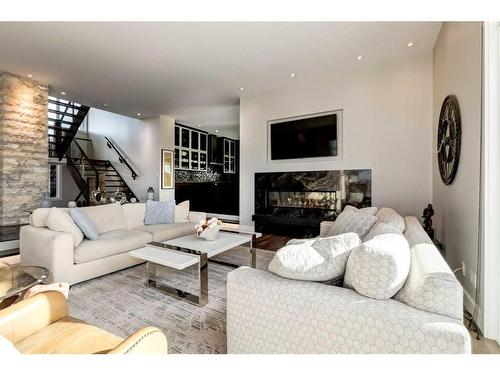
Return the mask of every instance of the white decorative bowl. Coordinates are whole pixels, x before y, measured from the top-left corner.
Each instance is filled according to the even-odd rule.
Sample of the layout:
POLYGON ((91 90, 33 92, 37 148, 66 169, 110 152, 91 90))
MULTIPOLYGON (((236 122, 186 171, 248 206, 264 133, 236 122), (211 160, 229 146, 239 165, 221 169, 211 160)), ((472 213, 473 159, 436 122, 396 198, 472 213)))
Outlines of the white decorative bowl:
POLYGON ((222 225, 217 225, 216 227, 212 228, 206 228, 206 229, 202 231, 197 233, 197 236, 206 240, 207 241, 212 241, 216 240, 218 233, 222 227, 222 225))

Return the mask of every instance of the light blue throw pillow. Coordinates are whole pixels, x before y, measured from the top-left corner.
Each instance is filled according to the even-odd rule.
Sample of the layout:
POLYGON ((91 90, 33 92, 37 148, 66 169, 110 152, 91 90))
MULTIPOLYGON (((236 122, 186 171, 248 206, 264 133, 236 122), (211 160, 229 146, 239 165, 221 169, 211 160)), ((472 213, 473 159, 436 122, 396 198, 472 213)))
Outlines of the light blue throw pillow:
POLYGON ((99 230, 97 226, 87 214, 82 210, 78 208, 72 208, 69 212, 75 223, 78 226, 85 236, 87 238, 91 240, 99 240, 99 230))
POLYGON ((158 201, 147 200, 146 205, 145 219, 144 221, 146 225, 159 224, 173 224, 175 221, 175 200, 158 202, 158 201))

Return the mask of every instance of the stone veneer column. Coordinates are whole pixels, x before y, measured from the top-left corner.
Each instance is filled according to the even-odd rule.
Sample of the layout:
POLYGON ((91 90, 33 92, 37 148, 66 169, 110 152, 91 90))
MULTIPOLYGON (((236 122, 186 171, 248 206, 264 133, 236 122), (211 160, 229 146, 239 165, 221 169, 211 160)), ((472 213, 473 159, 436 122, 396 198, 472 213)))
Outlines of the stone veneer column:
POLYGON ((26 223, 30 212, 36 208, 43 193, 48 190, 48 155, 47 132, 47 118, 48 86, 35 81, 7 73, 1 73, 0 78, 0 226, 26 223))

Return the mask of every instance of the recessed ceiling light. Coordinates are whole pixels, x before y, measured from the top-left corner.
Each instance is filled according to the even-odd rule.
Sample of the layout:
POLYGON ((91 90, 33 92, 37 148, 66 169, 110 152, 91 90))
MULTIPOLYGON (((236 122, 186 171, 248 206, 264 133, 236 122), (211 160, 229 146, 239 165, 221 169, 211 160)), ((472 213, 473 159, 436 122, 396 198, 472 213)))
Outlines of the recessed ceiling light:
POLYGON ((31 78, 35 77, 31 74, 28 74, 29 79, 30 78, 31 78))
POLYGON ((408 48, 409 47, 412 47, 414 44, 415 43, 411 41, 407 43, 408 48))
POLYGON ((203 126, 200 124, 197 126, 201 128, 203 126))
POLYGON ((242 87, 240 87, 240 91, 243 91, 245 89, 242 87))
POLYGON ((357 55, 357 60, 362 60, 363 58, 363 56, 359 55, 358 57, 357 55))
POLYGON ((64 96, 66 95, 66 92, 62 91, 59 93, 64 96))
POLYGON ((105 103, 102 105, 105 107, 109 107, 109 105, 105 103))
POLYGON ((214 131, 217 133, 220 131, 216 130, 214 131))
POLYGON ((292 78, 296 77, 295 76, 295 73, 291 73, 290 76, 292 78))
POLYGON ((137 113, 137 116, 141 116, 141 113, 137 113))

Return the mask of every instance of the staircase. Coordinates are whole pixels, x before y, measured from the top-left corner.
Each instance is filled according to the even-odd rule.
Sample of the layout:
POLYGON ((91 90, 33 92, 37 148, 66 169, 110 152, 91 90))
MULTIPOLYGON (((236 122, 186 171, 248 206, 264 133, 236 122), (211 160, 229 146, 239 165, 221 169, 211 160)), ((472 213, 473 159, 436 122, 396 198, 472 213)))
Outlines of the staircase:
MULTIPOLYGON (((109 197, 118 190, 124 193, 128 201, 132 198, 139 200, 109 160, 102 160, 90 159, 78 141, 76 135, 90 108, 80 104, 49 96, 48 113, 48 145, 49 157, 55 157, 61 160, 65 157, 68 169, 79 190, 78 196, 74 199, 79 205, 87 206, 91 204, 90 193, 98 188, 107 193, 107 202, 110 202, 109 197)), ((119 160, 127 166, 131 171, 134 179, 138 176, 125 159, 119 153, 119 160)), ((106 139, 108 147, 112 148, 118 153, 120 152, 107 137, 106 139)))
POLYGON ((74 139, 90 108, 81 104, 53 97, 49 97, 48 104, 48 137, 49 157, 57 157, 60 161, 64 157, 70 145, 74 139))

